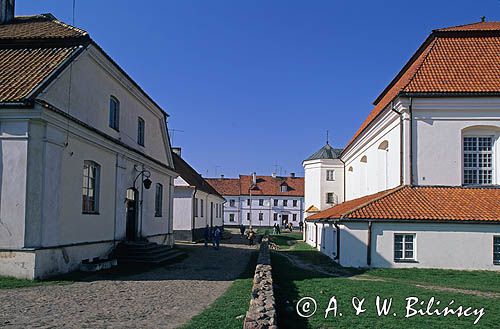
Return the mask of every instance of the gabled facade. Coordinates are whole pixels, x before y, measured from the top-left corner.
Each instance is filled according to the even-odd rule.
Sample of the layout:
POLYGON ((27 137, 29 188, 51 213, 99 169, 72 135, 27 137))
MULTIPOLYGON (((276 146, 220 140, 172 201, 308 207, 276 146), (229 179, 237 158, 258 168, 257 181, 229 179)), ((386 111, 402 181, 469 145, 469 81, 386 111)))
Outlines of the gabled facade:
POLYGON ((222 228, 224 215, 224 205, 225 199, 181 157, 181 150, 175 147, 173 155, 175 169, 179 176, 174 181, 174 235, 176 240, 187 241, 199 241, 204 239, 204 232, 207 225, 212 229, 217 226, 222 228))
POLYGON ((0 250, 0 274, 28 278, 41 278, 74 270, 82 261, 108 257, 118 241, 145 239, 167 245, 173 245, 172 199, 175 174, 166 123, 167 115, 84 31, 61 22, 49 14, 17 18, 0 25, 0 69, 3 81, 0 87, 1 196, 0 201, 0 250))
MULTIPOLYGON (((493 201, 489 206, 500 210, 500 201, 497 197, 500 181, 500 84, 498 78, 500 71, 500 22, 481 22, 467 25, 436 30, 432 33, 393 80, 376 100, 374 108, 338 157, 344 171, 344 184, 338 187, 337 194, 343 190, 345 202, 327 210, 321 205, 315 207, 322 211, 308 217, 305 240, 346 266, 400 267, 404 266, 499 269, 494 260, 494 250, 500 246, 494 242, 499 240, 500 213, 494 211, 492 219, 488 213, 477 213, 476 223, 465 222, 460 215, 452 224, 439 219, 446 219, 446 213, 434 213, 437 223, 422 222, 410 215, 418 212, 421 207, 431 207, 433 202, 443 203, 449 191, 439 194, 430 191, 442 187, 452 188, 454 193, 465 195, 477 189, 482 196, 474 201, 456 198, 450 207, 463 210, 473 215, 482 197, 493 201), (392 241, 386 248, 377 245, 382 233, 374 233, 372 224, 387 233, 373 212, 351 220, 342 210, 354 202, 361 208, 367 200, 401 187, 409 188, 428 187, 415 201, 399 199, 411 211, 401 218, 390 212, 384 222, 397 221, 392 227, 395 231, 387 235, 392 241), (410 263, 395 258, 403 239, 417 239, 424 234, 446 242, 438 248, 436 243, 416 243, 414 256, 421 255, 410 263), (461 256, 473 249, 484 262, 480 263, 465 259, 458 260, 449 255, 458 245, 461 256), (372 263, 368 254, 383 258, 384 262, 372 263), (343 232, 351 237, 345 237, 344 248, 340 247, 344 238, 336 235, 343 232), (431 261, 430 250, 436 250, 437 261, 431 261), (343 256, 338 257, 338 249, 345 250, 343 256), (348 255, 349 251, 361 251, 356 255, 348 255), (453 235, 460 231, 464 235, 453 235), (474 243, 473 237, 479 237, 474 243)), ((306 182, 306 201, 309 193, 307 186, 315 186, 313 194, 323 190, 327 184, 324 179, 318 186, 307 181, 314 169, 306 159, 304 163, 306 182)))
POLYGON ((276 224, 281 225, 285 225, 291 223, 294 227, 298 227, 299 223, 303 221, 304 205, 304 178, 292 176, 288 177, 272 176, 262 176, 254 174, 252 175, 240 175, 239 178, 208 178, 207 181, 225 198, 224 209, 224 226, 230 226, 251 225, 255 227, 271 227, 276 224))

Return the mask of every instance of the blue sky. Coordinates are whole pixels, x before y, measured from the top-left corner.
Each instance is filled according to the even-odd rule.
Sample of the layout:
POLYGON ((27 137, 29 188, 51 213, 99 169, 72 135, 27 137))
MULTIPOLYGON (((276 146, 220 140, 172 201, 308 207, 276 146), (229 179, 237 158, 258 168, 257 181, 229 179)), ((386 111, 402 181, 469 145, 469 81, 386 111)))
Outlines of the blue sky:
MULTIPOLYGON (((484 14, 489 21, 500 20, 500 0, 465 1, 461 0, 435 1, 331 1, 260 0, 256 1, 212 0, 180 0, 176 1, 150 0, 131 1, 105 0, 76 0, 75 25, 88 31, 96 42, 112 57, 170 114, 169 128, 183 131, 174 133, 173 145, 183 147, 183 157, 205 177, 223 174, 227 177, 250 173, 269 174, 278 167, 278 175, 293 172, 303 174, 301 161, 325 144, 326 129, 330 131, 331 144, 342 148, 352 136, 371 109, 373 101, 433 29, 479 21, 484 14)), ((67 23, 72 23, 72 0, 16 0, 16 16, 49 12, 67 23)))

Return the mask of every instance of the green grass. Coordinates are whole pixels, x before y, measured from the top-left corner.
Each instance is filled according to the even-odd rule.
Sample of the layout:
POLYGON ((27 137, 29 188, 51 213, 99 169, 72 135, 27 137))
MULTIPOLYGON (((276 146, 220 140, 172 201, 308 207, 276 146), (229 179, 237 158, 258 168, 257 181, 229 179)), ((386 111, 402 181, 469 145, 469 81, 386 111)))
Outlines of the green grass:
POLYGON ((500 292, 500 273, 492 271, 464 271, 435 269, 373 269, 366 272, 366 274, 383 278, 394 279, 403 282, 421 284, 437 285, 455 288, 483 291, 500 292))
POLYGON ((244 317, 248 310, 251 294, 254 272, 258 253, 254 252, 251 257, 246 269, 237 280, 234 281, 227 291, 212 304, 200 314, 191 319, 191 321, 181 328, 188 329, 214 328, 223 329, 242 328, 244 317))
POLYGON ((29 287, 44 285, 70 284, 69 283, 71 282, 67 281, 55 281, 57 280, 51 281, 46 281, 32 280, 20 279, 9 277, 0 276, 0 289, 11 289, 29 287))
MULTIPOLYGON (((407 283, 391 280, 387 282, 367 281, 360 281, 347 278, 333 277, 295 267, 286 258, 279 256, 280 252, 272 252, 273 278, 278 287, 275 292, 278 305, 279 319, 279 325, 283 328, 417 328, 471 328, 475 317, 458 317, 417 316, 405 319, 405 297, 414 296, 426 301, 432 297, 439 299, 444 307, 453 299, 456 305, 464 305, 478 308, 485 307, 485 314, 474 328, 497 328, 500 321, 500 299, 481 297, 456 293, 440 292, 419 288, 407 283), (319 309, 311 318, 302 318, 297 315, 295 308, 297 301, 306 296, 315 298, 319 309), (393 305, 389 316, 378 317, 375 308, 375 299, 378 294, 383 298, 393 298, 393 305), (339 311, 342 316, 324 318, 324 312, 332 295, 337 297, 339 311), (351 304, 352 297, 365 298, 366 313, 356 316, 351 304), (394 311, 398 316, 393 316, 394 311)), ((450 283, 445 280, 441 282, 439 273, 433 280, 433 285, 450 283)), ((472 277, 461 277, 462 281, 472 285, 472 277)), ((393 276, 387 273, 379 272, 380 275, 393 276)), ((485 281, 491 276, 487 275, 481 279, 485 281)), ((411 269, 406 274, 411 276, 411 269)))

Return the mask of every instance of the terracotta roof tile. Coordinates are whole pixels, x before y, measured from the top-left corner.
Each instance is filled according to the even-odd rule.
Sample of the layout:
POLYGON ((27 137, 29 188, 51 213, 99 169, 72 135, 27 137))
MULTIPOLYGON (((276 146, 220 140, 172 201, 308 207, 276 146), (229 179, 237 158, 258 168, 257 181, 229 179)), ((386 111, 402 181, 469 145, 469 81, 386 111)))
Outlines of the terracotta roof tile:
POLYGON ((16 17, 10 24, 0 25, 0 40, 38 39, 71 38, 76 38, 86 36, 87 32, 78 28, 66 24, 59 21, 53 16, 50 14, 43 14, 34 16, 16 17))
POLYGON ((427 39, 393 80, 375 101, 375 106, 347 145, 345 150, 399 94, 414 95, 483 95, 500 93, 500 34, 500 22, 482 22, 472 24, 435 30, 427 39))
POLYGON ((0 102, 11 102, 20 100, 27 97, 33 89, 43 81, 77 49, 77 47, 66 48, 10 49, 0 49, 0 102))
MULTIPOLYGON (((256 176, 257 183, 255 188, 252 189, 252 195, 256 196, 260 195, 265 196, 304 196, 304 178, 300 177, 288 177, 256 176), (281 192, 281 187, 284 183, 288 186, 288 191, 285 192, 281 192)), ((222 195, 249 195, 249 191, 252 185, 252 175, 240 175, 240 178, 209 178, 205 179, 222 195)))
POLYGON ((307 220, 344 218, 351 219, 374 219, 415 220, 478 221, 500 221, 500 188, 478 188, 421 186, 416 187, 406 186, 386 191, 345 202, 322 212, 309 216, 307 220))

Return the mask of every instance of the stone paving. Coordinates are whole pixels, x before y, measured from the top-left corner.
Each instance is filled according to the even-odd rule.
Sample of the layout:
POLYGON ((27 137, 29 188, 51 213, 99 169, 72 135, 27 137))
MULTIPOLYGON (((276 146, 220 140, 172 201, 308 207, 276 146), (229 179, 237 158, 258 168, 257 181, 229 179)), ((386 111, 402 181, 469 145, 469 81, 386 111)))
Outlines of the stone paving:
POLYGON ((66 285, 53 285, 7 290, 0 290, 0 327, 11 328, 175 328, 185 323, 217 299, 231 284, 246 267, 252 250, 256 250, 256 246, 249 247, 238 236, 233 236, 230 240, 223 243, 218 251, 211 248, 206 248, 201 244, 182 244, 178 247, 187 252, 190 256, 179 263, 168 265, 143 273, 117 277, 108 277, 104 275, 96 275, 87 280, 66 285))

